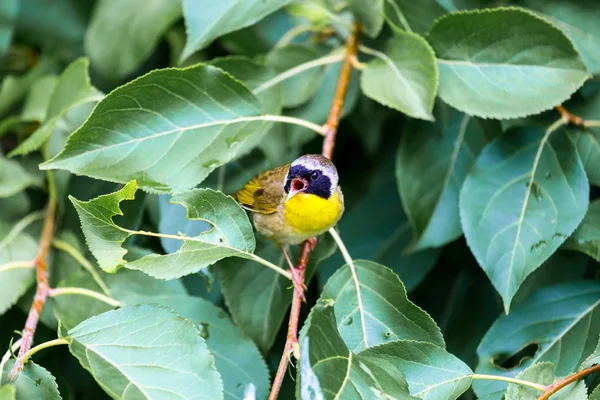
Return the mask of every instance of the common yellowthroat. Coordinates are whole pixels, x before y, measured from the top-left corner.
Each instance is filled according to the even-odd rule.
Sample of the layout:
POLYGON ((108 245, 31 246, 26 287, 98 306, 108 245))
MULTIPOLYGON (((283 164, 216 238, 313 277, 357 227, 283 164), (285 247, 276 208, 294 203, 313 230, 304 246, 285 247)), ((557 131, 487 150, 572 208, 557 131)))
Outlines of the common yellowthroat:
POLYGON ((290 267, 296 289, 302 292, 303 286, 296 270, 285 250, 284 245, 289 244, 294 245, 322 234, 337 223, 343 214, 344 208, 343 194, 338 184, 339 177, 336 168, 332 162, 324 156, 308 154, 298 158, 293 162, 259 174, 247 183, 236 195, 238 202, 246 209, 252 212, 255 227, 263 235, 279 244, 290 267))

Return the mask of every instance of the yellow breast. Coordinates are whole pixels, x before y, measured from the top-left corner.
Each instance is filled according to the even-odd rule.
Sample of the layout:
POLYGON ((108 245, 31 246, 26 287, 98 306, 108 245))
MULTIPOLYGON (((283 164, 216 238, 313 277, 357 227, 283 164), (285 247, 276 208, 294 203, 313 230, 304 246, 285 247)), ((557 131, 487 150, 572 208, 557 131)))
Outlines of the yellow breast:
POLYGON ((297 231, 312 236, 320 234, 327 230, 338 222, 344 209, 343 202, 338 189, 328 200, 313 194, 300 193, 285 203, 284 214, 286 222, 297 231))

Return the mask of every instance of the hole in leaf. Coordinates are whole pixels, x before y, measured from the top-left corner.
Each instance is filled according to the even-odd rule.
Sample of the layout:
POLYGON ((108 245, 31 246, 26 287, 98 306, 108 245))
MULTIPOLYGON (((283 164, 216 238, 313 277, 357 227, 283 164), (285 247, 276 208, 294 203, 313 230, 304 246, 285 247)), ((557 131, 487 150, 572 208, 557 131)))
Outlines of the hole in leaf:
POLYGON ((540 348, 539 344, 535 343, 531 343, 522 348, 516 352, 512 354, 499 354, 493 357, 492 361, 493 365, 499 368, 506 370, 511 370, 520 366, 528 359, 533 358, 539 349, 540 348))
POLYGON ((209 326, 207 323, 201 322, 199 326, 200 334, 201 337, 205 339, 205 340, 209 338, 210 334, 209 333, 209 326))

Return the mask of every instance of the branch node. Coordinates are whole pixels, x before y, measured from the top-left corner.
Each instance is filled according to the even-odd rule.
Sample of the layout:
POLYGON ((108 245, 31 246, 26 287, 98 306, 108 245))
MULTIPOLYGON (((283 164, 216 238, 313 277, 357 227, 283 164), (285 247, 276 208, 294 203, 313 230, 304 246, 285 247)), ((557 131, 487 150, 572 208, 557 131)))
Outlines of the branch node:
POLYGON ((560 105, 556 107, 556 109, 560 114, 562 119, 567 123, 569 123, 573 125, 581 127, 585 127, 586 123, 584 119, 568 111, 563 105, 560 105))

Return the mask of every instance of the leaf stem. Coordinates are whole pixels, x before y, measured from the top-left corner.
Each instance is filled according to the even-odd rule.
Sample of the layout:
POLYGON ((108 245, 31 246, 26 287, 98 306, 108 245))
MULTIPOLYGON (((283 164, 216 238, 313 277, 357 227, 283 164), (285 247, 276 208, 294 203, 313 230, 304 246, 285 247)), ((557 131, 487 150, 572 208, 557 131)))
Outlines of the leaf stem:
MULTIPOLYGON (((265 266, 274 270, 284 276, 288 279, 292 280, 291 274, 280 267, 252 253, 241 250, 227 246, 223 245, 222 247, 226 247, 236 251, 243 255, 245 259, 246 258, 250 259, 259 263, 265 266)), ((192 237, 177 235, 156 233, 147 231, 138 231, 121 228, 120 229, 131 234, 137 234, 147 236, 170 239, 186 241, 191 241, 203 243, 208 243, 201 240, 192 237)))
POLYGON ((537 398, 537 400, 548 400, 550 397, 561 389, 591 374, 596 372, 600 372, 600 364, 596 364, 579 372, 566 377, 552 384, 546 388, 544 393, 537 398))
POLYGON ((30 260, 26 260, 28 261, 15 261, 7 263, 0 265, 0 273, 16 269, 25 269, 34 268, 35 266, 34 262, 30 260))
MULTIPOLYGON (((344 61, 341 68, 336 89, 325 128, 326 136, 323 143, 322 155, 328 158, 332 158, 338 126, 353 68, 352 57, 355 57, 358 45, 358 40, 361 30, 360 25, 354 21, 352 32, 346 43, 344 61)), ((303 294, 297 290, 293 290, 292 302, 288 324, 288 331, 283 353, 274 379, 268 399, 273 400, 277 399, 286 373, 289 361, 289 355, 292 351, 297 357, 299 355, 298 342, 298 328, 303 294)), ((309 241, 305 241, 296 268, 296 269, 302 281, 304 280, 304 275, 312 247, 309 241)))
POLYGON ((600 121, 596 120, 586 120, 583 125, 585 126, 583 127, 589 127, 587 128, 596 127, 600 127, 600 121))
POLYGON ((15 352, 19 349, 22 343, 22 338, 20 338, 12 344, 12 345, 3 356, 1 360, 0 361, 0 377, 2 377, 5 364, 7 363, 11 356, 15 352))
MULTIPOLYGON (((411 33, 413 32, 404 15, 396 3, 392 0, 386 0, 389 4, 394 10, 396 14, 396 16, 402 25, 404 30, 411 33)), ((397 29, 401 30, 403 28, 398 27, 392 22, 387 18, 386 18, 390 24, 396 28, 397 29)))
POLYGON ((74 259, 91 275, 94 280, 102 290, 107 296, 111 296, 110 290, 100 276, 97 271, 94 267, 75 247, 68 243, 64 241, 57 239, 53 239, 53 245, 54 247, 67 253, 74 259))
POLYGON ((67 339, 59 338, 42 343, 32 348, 27 352, 24 354, 23 359, 23 364, 26 364, 30 357, 41 350, 51 347, 61 345, 67 345, 70 343, 67 339))
POLYGON ((531 382, 519 379, 502 376, 481 374, 472 374, 472 379, 477 380, 490 380, 503 381, 516 384, 523 386, 527 386, 538 390, 543 392, 548 389, 546 386, 531 382))
POLYGON ((344 52, 334 52, 333 54, 312 60, 296 66, 283 72, 272 79, 264 83, 252 91, 254 94, 258 94, 272 87, 277 84, 286 80, 305 71, 321 66, 336 63, 344 59, 344 52))
MULTIPOLYGON (((285 123, 289 124, 302 126, 311 130, 317 133, 322 136, 326 136, 326 131, 324 127, 303 119, 292 117, 280 115, 264 115, 255 118, 258 120, 263 120, 277 122, 285 123)), ((247 119, 252 120, 252 116, 247 119)))
POLYGON ((292 275, 287 271, 263 258, 252 253, 247 253, 250 254, 251 260, 252 260, 265 266, 272 269, 285 277, 290 280, 292 279, 292 275))
POLYGON ((312 32, 316 30, 311 24, 306 24, 304 25, 297 25, 288 30, 279 40, 274 46, 276 48, 284 47, 291 43, 295 38, 302 34, 308 32, 312 32))
POLYGON ((30 225, 35 222, 44 218, 46 214, 45 209, 40 211, 34 212, 29 214, 16 223, 11 230, 0 242, 0 249, 15 238, 19 234, 30 225))
POLYGON ((53 298, 58 297, 64 295, 80 295, 85 296, 99 300, 111 306, 116 307, 121 307, 122 305, 119 301, 95 291, 83 288, 75 287, 62 287, 50 289, 49 295, 53 298))

